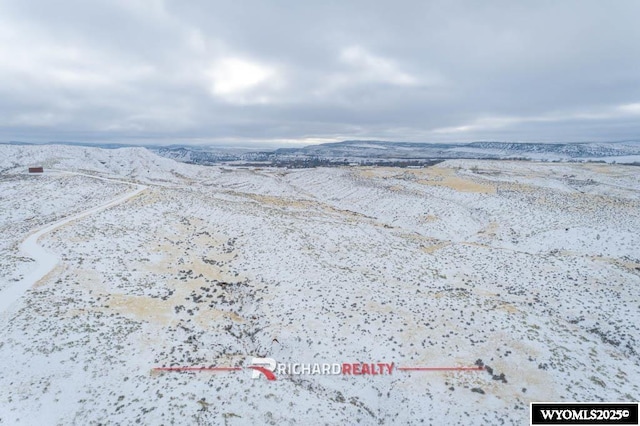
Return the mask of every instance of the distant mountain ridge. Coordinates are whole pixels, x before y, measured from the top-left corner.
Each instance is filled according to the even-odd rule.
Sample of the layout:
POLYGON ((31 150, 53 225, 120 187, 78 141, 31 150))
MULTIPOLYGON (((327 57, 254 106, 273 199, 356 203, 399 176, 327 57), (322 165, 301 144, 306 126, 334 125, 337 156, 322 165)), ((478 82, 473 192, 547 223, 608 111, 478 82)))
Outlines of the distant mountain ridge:
MULTIPOLYGON (((367 164, 410 165, 424 165, 448 159, 522 159, 544 161, 601 161, 627 163, 640 163, 640 141, 557 143, 509 142, 485 141, 466 143, 434 143, 398 142, 363 140, 347 140, 347 141, 327 143, 302 147, 271 149, 252 149, 237 147, 199 146, 175 144, 166 146, 150 145, 143 146, 161 156, 182 162, 205 165, 226 164, 232 165, 245 164, 257 164, 279 166, 309 167, 323 165, 367 164)), ((84 144, 80 143, 56 143, 66 145, 81 145, 111 149, 142 146, 113 143, 84 144)), ((16 142, 11 144, 30 145, 16 142)))
POLYGON ((635 141, 608 143, 550 143, 479 142, 467 143, 442 143, 432 144, 409 142, 363 141, 355 140, 306 146, 301 148, 282 148, 271 151, 254 151, 238 153, 213 148, 209 150, 195 150, 188 147, 172 148, 160 148, 155 151, 160 155, 182 161, 199 164, 213 164, 241 162, 260 162, 275 165, 295 164, 302 165, 381 164, 406 165, 417 165, 449 159, 522 159, 545 161, 612 161, 633 163, 640 162, 640 143, 635 141))

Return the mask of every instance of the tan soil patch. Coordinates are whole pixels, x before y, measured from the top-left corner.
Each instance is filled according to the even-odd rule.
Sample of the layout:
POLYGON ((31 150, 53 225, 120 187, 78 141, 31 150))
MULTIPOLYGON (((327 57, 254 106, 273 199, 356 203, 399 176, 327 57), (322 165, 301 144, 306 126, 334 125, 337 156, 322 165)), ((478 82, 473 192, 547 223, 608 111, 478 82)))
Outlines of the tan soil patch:
POLYGON ((422 223, 430 223, 438 221, 439 219, 437 216, 429 214, 428 214, 419 218, 419 222, 422 223))
POLYGON ((421 250, 426 253, 431 254, 437 251, 450 245, 451 245, 451 242, 443 242, 441 243, 440 243, 428 246, 421 246, 421 250))
POLYGON ((499 224, 496 222, 490 222, 485 228, 479 231, 478 230, 478 234, 482 234, 486 236, 494 237, 496 234, 499 227, 499 224))
POLYGON ((633 273, 640 273, 640 263, 635 263, 637 262, 623 260, 609 257, 590 256, 590 259, 594 261, 602 261, 621 268, 633 273))
POLYGON ((347 220, 360 219, 375 219, 365 215, 354 211, 339 209, 327 204, 313 200, 306 200, 283 197, 238 193, 235 195, 239 195, 248 197, 263 204, 284 208, 293 208, 304 211, 307 213, 311 211, 321 212, 343 216, 347 216, 347 220))
POLYGON ((33 285, 33 288, 37 288, 41 287, 52 280, 54 276, 56 276, 60 274, 65 268, 64 262, 60 262, 50 271, 33 285))
POLYGON ((111 294, 109 302, 109 309, 114 310, 126 316, 133 316, 137 319, 145 322, 149 322, 167 325, 172 322, 173 312, 173 303, 169 303, 171 299, 165 301, 161 299, 141 296, 135 296, 119 294, 111 294))
POLYGON ((495 193, 497 189, 495 185, 457 176, 455 169, 439 167, 435 166, 421 169, 411 169, 380 167, 381 168, 362 168, 357 170, 360 176, 367 178, 387 178, 392 177, 402 179, 409 179, 424 185, 446 187, 461 192, 488 193, 495 193))

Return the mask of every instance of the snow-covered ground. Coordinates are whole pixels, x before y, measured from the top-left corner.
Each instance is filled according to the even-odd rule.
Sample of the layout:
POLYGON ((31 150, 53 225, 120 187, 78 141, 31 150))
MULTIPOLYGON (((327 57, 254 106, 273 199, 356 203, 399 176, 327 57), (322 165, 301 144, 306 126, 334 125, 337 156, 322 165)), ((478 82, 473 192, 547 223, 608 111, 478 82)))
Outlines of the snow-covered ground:
MULTIPOLYGON (((4 287, 0 292, 0 312, 3 312, 24 295, 25 292, 48 274, 59 264, 59 260, 55 254, 46 250, 37 243, 40 237, 74 221, 94 214, 101 210, 110 208, 120 203, 127 201, 147 188, 143 185, 135 185, 136 189, 118 198, 113 199, 108 202, 89 208, 78 213, 64 218, 46 226, 33 233, 21 243, 18 248, 20 252, 26 254, 28 259, 33 263, 28 266, 30 273, 21 279, 4 287)), ((84 175, 91 178, 108 182, 114 182, 127 184, 127 182, 98 177, 94 177, 90 175, 84 175)), ((82 175, 74 172, 61 172, 66 174, 82 175)))
POLYGON ((178 163, 141 149, 102 150, 97 148, 0 146, 0 179, 2 246, 0 293, 26 277, 37 263, 19 250, 20 242, 64 217, 69 222, 42 234, 37 243, 60 259, 59 265, 0 313, 0 424, 393 424, 527 424, 529 401, 638 401, 640 389, 640 168, 620 165, 454 160, 426 169, 362 168, 358 167, 293 170, 203 167, 178 163), (472 366, 479 360, 489 368, 481 371, 395 372, 382 376, 284 376, 273 382, 251 379, 251 372, 154 372, 155 366, 246 366, 252 356, 271 357, 280 362, 394 362, 396 366, 472 366), (32 164, 84 174, 49 172, 37 177, 24 173, 32 164), (124 201, 133 184, 144 184, 147 189, 124 201), (108 208, 87 211, 115 200, 108 208))

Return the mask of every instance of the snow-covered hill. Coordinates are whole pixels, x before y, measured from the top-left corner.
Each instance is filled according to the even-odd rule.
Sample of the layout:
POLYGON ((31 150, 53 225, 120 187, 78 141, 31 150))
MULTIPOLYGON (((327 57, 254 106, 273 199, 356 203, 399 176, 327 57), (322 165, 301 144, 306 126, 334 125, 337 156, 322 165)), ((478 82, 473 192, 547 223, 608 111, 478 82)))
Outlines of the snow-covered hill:
POLYGON ((13 174, 26 173, 29 166, 43 166, 47 171, 51 169, 77 171, 95 173, 145 181, 170 181, 175 180, 175 176, 184 174, 195 177, 193 168, 187 167, 183 164, 157 155, 142 147, 127 147, 115 149, 104 149, 93 147, 62 145, 22 145, 0 144, 0 171, 4 174, 13 174))
POLYGON ((130 199, 71 221, 42 236, 37 243, 60 258, 60 264, 0 314, 0 424, 469 424, 527 424, 529 401, 637 401, 640 396, 640 231, 640 176, 636 166, 457 159, 426 168, 344 167, 306 169, 207 167, 173 161, 143 149, 113 149, 43 146, 0 146, 0 228, 3 237, 0 294, 28 272, 34 262, 17 249, 21 240, 50 223, 124 196, 138 182, 147 188, 130 199), (475 371, 394 371, 385 375, 278 375, 277 380, 253 379, 248 366, 252 357, 268 357, 282 363, 394 363, 395 367, 483 366, 475 371), (217 366, 242 368, 230 371, 156 371, 155 366, 217 366), (28 175, 27 166, 44 165, 44 175, 28 175))

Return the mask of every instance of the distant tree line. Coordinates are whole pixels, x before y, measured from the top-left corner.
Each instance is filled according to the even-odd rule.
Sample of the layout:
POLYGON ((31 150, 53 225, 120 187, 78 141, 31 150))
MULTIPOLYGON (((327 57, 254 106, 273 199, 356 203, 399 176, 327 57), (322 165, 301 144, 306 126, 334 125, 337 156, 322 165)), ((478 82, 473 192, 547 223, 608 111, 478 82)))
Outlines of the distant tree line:
POLYGON ((236 164, 237 166, 250 167, 263 167, 268 166, 286 168, 306 168, 329 167, 358 166, 380 166, 406 168, 409 167, 426 167, 435 165, 445 160, 442 159, 406 160, 373 160, 369 159, 363 160, 331 159, 315 157, 306 157, 304 158, 296 158, 284 159, 280 158, 269 162, 253 163, 251 162, 236 164))

